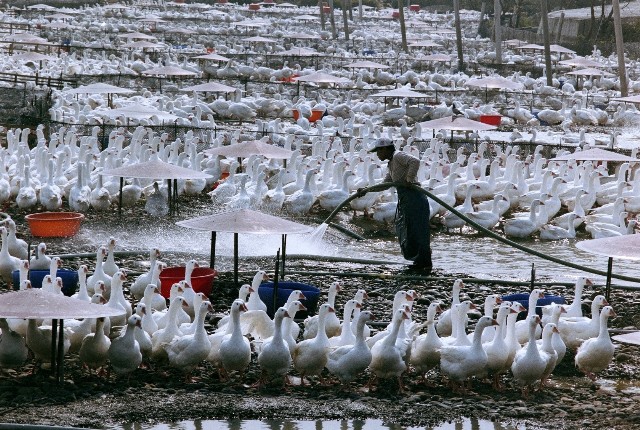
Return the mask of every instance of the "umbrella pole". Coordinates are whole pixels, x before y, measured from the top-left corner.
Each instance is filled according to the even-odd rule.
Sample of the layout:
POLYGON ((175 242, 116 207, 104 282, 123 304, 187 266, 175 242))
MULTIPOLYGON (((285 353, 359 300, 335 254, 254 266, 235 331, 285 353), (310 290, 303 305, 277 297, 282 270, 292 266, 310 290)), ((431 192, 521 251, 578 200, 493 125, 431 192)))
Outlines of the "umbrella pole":
POLYGON ((284 280, 285 273, 285 269, 286 249, 287 235, 283 233, 282 238, 282 259, 281 268, 280 279, 284 280))
POLYGON ((612 271, 613 257, 609 257, 608 259, 607 276, 606 280, 605 297, 608 302, 610 302, 611 283, 612 279, 612 271))
POLYGON ((52 327, 51 350, 51 371, 53 376, 57 375, 56 374, 56 368, 57 346, 57 333, 58 319, 52 319, 52 327))
POLYGON ((274 279, 273 286, 273 296, 272 301, 273 309, 273 313, 274 317, 277 309, 278 299, 278 278, 279 274, 280 256, 280 249, 278 249, 276 254, 275 269, 274 279))
POLYGON ((171 191, 172 190, 171 183, 171 179, 167 179, 167 191, 168 191, 167 195, 168 201, 167 199, 169 210, 169 214, 170 216, 173 215, 173 211, 171 191))
POLYGON ((120 177, 119 191, 118 208, 118 216, 121 217, 122 213, 122 200, 123 198, 122 193, 124 182, 124 177, 120 177))
POLYGON ((63 373, 64 367, 63 369, 64 351, 64 320, 60 319, 59 323, 58 332, 57 358, 57 371, 56 378, 58 383, 62 382, 63 378, 63 373))
POLYGON ((174 197, 173 195, 174 203, 174 210, 177 215, 179 211, 178 204, 178 194, 177 179, 174 179, 173 190, 174 197))
POLYGON ((215 254, 216 236, 216 232, 212 230, 211 235, 211 239, 210 260, 210 268, 214 269, 215 263, 215 254))
POLYGON ((238 233, 234 233, 234 277, 235 287, 238 288, 238 233))

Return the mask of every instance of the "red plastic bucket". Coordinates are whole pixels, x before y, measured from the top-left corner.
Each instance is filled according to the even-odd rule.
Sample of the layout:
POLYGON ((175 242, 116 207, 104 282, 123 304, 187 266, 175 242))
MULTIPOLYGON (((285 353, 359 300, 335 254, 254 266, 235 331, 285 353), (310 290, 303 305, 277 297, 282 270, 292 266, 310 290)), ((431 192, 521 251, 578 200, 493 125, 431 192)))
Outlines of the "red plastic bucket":
POLYGON ((480 122, 490 125, 499 126, 501 122, 501 115, 481 115, 480 118, 480 122))
POLYGON ((256 3, 251 3, 253 4, 249 4, 248 9, 252 11, 256 11, 260 9, 260 5, 256 3))
MULTIPOLYGON (((192 287, 196 293, 201 292, 207 296, 211 293, 214 279, 218 272, 213 269, 205 267, 198 267, 193 270, 191 277, 192 287)), ((185 279, 185 267, 181 266, 164 268, 160 274, 161 289, 161 293, 165 298, 169 298, 171 286, 185 279)))
POLYGON ((419 12, 421 9, 419 4, 411 4, 409 8, 411 12, 419 12))

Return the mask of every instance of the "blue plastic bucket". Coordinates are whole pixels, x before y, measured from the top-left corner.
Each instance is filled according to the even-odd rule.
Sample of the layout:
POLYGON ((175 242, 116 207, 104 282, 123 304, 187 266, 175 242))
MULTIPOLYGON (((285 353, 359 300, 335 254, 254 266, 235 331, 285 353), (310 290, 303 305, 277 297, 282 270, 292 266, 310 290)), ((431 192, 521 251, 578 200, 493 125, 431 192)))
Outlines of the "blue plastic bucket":
MULTIPOLYGON (((305 295, 306 299, 301 301, 303 305, 307 308, 307 311, 300 311, 296 313, 296 318, 305 318, 316 313, 318 301, 320 294, 320 289, 314 286, 298 282, 284 281, 278 282, 277 307, 278 308, 284 305, 292 291, 299 290, 305 295)), ((272 318, 274 313, 273 302, 273 282, 261 283, 258 290, 259 296, 266 305, 268 315, 272 318)))
MULTIPOLYGON (((65 269, 57 269, 57 277, 61 277, 63 284, 62 291, 64 295, 71 296, 75 293, 79 282, 77 271, 65 269)), ((41 288, 43 279, 45 276, 50 274, 50 270, 29 270, 29 279, 33 288, 41 288)), ((12 281, 15 289, 19 289, 19 277, 20 273, 18 269, 12 272, 12 281)))
MULTIPOLYGON (((536 313, 542 318, 542 307, 555 303, 560 304, 565 304, 566 302, 564 296, 557 296, 553 295, 545 294, 545 297, 537 300, 536 309, 536 313)), ((514 294, 502 296, 502 300, 505 301, 518 302, 524 306, 528 310, 529 299, 530 293, 517 293, 519 294, 514 294)))

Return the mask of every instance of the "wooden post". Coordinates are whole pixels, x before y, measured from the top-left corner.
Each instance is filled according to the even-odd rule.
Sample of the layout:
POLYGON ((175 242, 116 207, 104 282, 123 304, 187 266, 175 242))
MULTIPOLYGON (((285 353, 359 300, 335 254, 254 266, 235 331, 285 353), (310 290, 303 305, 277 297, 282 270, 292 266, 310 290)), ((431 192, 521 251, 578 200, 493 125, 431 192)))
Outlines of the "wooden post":
POLYGON ((561 40, 562 30, 564 22, 565 14, 563 10, 558 21, 558 27, 556 31, 555 40, 556 44, 557 43, 561 40))
POLYGON ((323 1, 321 0, 318 1, 320 10, 320 15, 321 27, 324 32, 325 28, 325 19, 323 1))
POLYGON ((624 56, 624 50, 622 28, 619 0, 612 0, 612 7, 614 18, 614 30, 616 42, 616 51, 618 59, 618 70, 620 85, 621 97, 628 97, 628 84, 626 74, 626 68, 624 56))
POLYGON ((349 28, 348 24, 347 7, 347 2, 348 1, 344 0, 342 2, 342 14, 343 18, 344 34, 344 40, 347 41, 349 40, 349 28))
POLYGON ((459 11, 460 7, 459 4, 459 0, 454 0, 454 15, 455 19, 456 39, 458 58, 458 70, 461 71, 465 70, 464 63, 462 37, 460 17, 459 11))
POLYGON ((481 34, 480 33, 483 23, 484 18, 486 11, 486 1, 483 1, 481 5, 480 18, 478 27, 477 34, 481 34))
POLYGON ((330 13, 329 19, 331 27, 332 38, 337 40, 337 34, 335 22, 334 5, 334 4, 333 0, 328 0, 329 5, 330 9, 329 13, 330 13))
POLYGON ((502 64, 502 46, 501 23, 501 13, 502 13, 500 0, 494 0, 494 37, 496 57, 496 64, 502 64))
POLYGON ((406 28, 404 16, 404 4, 402 0, 398 0, 399 21, 400 25, 401 37, 401 47, 404 52, 408 53, 407 39, 406 34, 406 28))
POLYGON ((550 41, 548 21, 548 17, 547 0, 541 0, 541 15, 543 35, 544 41, 545 63, 545 71, 547 82, 547 86, 552 86, 553 82, 552 77, 552 66, 551 62, 550 41))
POLYGON ((359 20, 362 20, 363 18, 363 9, 362 0, 358 0, 358 10, 359 20))

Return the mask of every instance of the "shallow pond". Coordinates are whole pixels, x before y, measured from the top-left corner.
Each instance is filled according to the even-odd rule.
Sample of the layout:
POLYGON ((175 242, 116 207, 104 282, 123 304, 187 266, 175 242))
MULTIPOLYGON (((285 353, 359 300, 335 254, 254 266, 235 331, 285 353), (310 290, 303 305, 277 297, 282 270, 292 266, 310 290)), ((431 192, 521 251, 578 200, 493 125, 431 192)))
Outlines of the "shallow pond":
POLYGON ((292 421, 270 420, 261 421, 255 420, 234 420, 224 421, 220 420, 184 421, 168 424, 148 425, 136 423, 113 428, 113 430, 509 430, 524 429, 525 425, 509 424, 503 424, 486 420, 464 418, 458 421, 445 423, 434 427, 405 427, 390 423, 385 423, 379 420, 351 421, 292 421))

